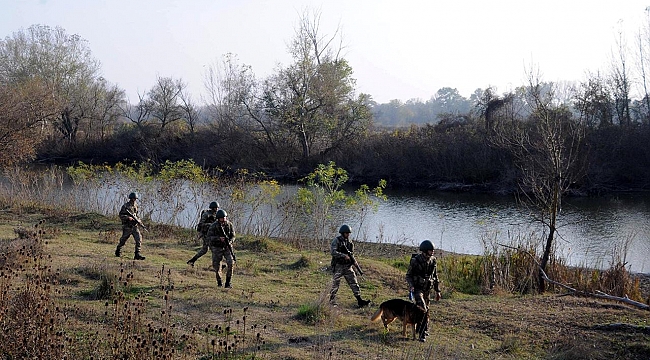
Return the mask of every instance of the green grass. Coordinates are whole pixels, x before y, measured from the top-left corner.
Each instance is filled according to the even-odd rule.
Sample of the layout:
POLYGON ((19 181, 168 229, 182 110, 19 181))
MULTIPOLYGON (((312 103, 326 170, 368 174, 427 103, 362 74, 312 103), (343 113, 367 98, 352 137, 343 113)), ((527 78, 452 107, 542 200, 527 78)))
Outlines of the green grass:
POLYGON ((191 267, 185 263, 197 249, 190 230, 151 225, 151 233, 144 233, 143 250, 146 261, 132 261, 132 238, 128 241, 120 259, 113 256, 120 228, 118 220, 93 214, 66 214, 49 211, 27 213, 4 213, 0 215, 0 252, 7 255, 2 270, 8 281, 0 281, 4 296, 0 296, 0 323, 4 330, 0 350, 3 358, 38 358, 46 348, 38 344, 51 343, 60 345, 62 350, 50 350, 49 356, 75 358, 112 358, 235 359, 524 359, 612 358, 643 359, 650 355, 650 337, 647 333, 614 332, 595 329, 598 325, 613 323, 648 324, 649 312, 588 298, 559 297, 552 293, 541 296, 512 294, 503 290, 486 294, 484 257, 438 254, 443 300, 431 304, 431 336, 426 344, 401 338, 399 319, 386 332, 380 322, 371 323, 369 319, 383 300, 407 297, 404 276, 412 248, 380 244, 357 244, 357 255, 365 274, 359 278, 363 296, 374 300, 370 307, 359 309, 346 282, 342 281, 336 308, 330 308, 327 302, 331 278, 329 253, 319 248, 294 248, 280 239, 263 239, 240 236, 234 245, 238 261, 234 268, 233 289, 217 288, 209 252, 191 267), (19 239, 15 230, 21 226, 28 231, 41 220, 42 236, 37 240, 19 239), (16 344, 32 343, 30 353, 22 353, 16 344), (52 330, 21 332, 25 325, 52 330), (38 246, 29 251, 17 249, 31 241, 38 246), (22 298, 29 302, 10 301, 22 298))

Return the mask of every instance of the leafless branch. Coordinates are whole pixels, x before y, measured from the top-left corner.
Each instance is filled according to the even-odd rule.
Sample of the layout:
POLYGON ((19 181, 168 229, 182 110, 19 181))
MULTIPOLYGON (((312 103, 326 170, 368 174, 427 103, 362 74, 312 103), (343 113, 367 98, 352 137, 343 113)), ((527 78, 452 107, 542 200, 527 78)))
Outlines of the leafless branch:
POLYGON ((581 291, 559 282, 553 280, 549 278, 535 257, 529 252, 522 249, 499 243, 498 245, 525 253, 533 259, 538 267, 543 279, 547 282, 563 288, 568 291, 573 295, 585 296, 621 302, 645 310, 650 310, 650 306, 633 300, 626 296, 621 297, 610 295, 600 291, 597 291, 593 293, 581 291))

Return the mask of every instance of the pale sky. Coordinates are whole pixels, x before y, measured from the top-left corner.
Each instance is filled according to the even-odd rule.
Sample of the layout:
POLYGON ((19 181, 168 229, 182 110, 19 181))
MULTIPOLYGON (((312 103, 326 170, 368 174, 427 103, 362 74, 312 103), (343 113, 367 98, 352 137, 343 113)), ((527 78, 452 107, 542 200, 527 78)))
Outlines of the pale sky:
POLYGON ((615 46, 616 29, 621 28, 631 47, 645 18, 645 10, 650 1, 628 0, 401 0, 397 1, 379 0, 0 0, 0 35, 2 39, 34 24, 63 27, 68 34, 76 34, 87 40, 93 56, 101 62, 103 77, 125 89, 131 103, 154 85, 156 76, 181 78, 189 85, 188 89, 197 101, 204 91, 203 82, 206 66, 220 62, 224 54, 235 53, 240 63, 250 65, 259 79, 269 75, 279 66, 291 63, 286 46, 292 38, 301 13, 306 9, 321 11, 321 34, 332 35, 338 27, 342 33, 345 46, 344 56, 353 68, 358 92, 369 93, 379 104, 395 99, 404 101, 417 98, 426 101, 441 87, 456 88, 466 98, 476 89, 494 86, 501 93, 525 84, 527 70, 533 66, 539 69, 545 81, 583 81, 588 73, 608 69, 615 46))

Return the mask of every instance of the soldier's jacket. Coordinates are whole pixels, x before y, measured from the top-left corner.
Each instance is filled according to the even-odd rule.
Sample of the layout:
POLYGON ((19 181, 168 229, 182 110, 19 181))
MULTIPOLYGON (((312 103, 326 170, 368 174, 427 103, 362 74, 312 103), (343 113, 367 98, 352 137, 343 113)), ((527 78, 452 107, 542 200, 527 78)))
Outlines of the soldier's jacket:
POLYGON ((137 221, 133 220, 129 220, 130 215, 127 211, 127 210, 131 212, 133 215, 138 216, 138 208, 136 203, 134 202, 128 201, 122 206, 120 211, 119 214, 120 219, 123 225, 128 226, 135 226, 137 225, 137 221))
POLYGON ((354 244, 348 239, 345 239, 342 235, 338 235, 340 236, 335 237, 331 243, 330 250, 331 250, 332 260, 331 265, 333 266, 336 264, 351 265, 352 261, 345 258, 347 254, 346 249, 351 253, 353 253, 354 244))
POLYGON ((221 240, 222 237, 227 239, 227 240, 231 245, 235 239, 235 232, 232 223, 227 220, 222 224, 218 221, 213 222, 209 227, 207 231, 206 236, 208 241, 211 246, 224 247, 226 246, 226 242, 221 240))
POLYGON ((421 253, 412 257, 406 275, 406 280, 410 287, 417 289, 428 291, 433 287, 436 292, 439 292, 439 281, 437 273, 437 262, 436 258, 432 256, 427 260, 425 256, 421 253))
POLYGON ((205 235, 207 234, 207 230, 209 229, 210 225, 216 221, 216 210, 208 209, 201 211, 201 218, 197 226, 197 231, 205 235))

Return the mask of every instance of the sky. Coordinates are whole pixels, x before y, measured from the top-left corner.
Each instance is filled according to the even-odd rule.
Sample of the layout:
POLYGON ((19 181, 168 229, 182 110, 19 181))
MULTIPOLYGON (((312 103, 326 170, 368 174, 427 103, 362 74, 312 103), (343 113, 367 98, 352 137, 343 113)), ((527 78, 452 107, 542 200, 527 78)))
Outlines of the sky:
POLYGON ((158 76, 184 80, 194 99, 199 99, 205 91, 204 80, 207 68, 221 62, 225 54, 236 54, 239 63, 249 65, 258 78, 263 79, 291 62, 287 44, 293 39, 300 16, 307 11, 320 13, 320 32, 330 37, 338 30, 342 37, 343 55, 352 67, 357 84, 357 92, 370 94, 377 103, 386 103, 394 99, 405 101, 412 99, 428 100, 442 87, 456 88, 462 96, 468 97, 478 88, 495 87, 500 94, 525 84, 528 72, 533 68, 546 81, 582 81, 591 73, 608 70, 616 44, 616 35, 620 30, 631 47, 646 18, 645 10, 650 0, 490 0, 223 0, 0 0, 0 39, 35 24, 58 26, 87 40, 94 57, 100 61, 104 78, 124 89, 131 102, 150 89, 158 76))

